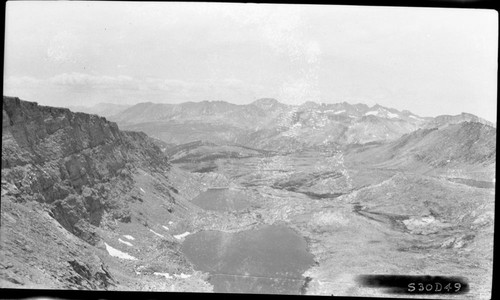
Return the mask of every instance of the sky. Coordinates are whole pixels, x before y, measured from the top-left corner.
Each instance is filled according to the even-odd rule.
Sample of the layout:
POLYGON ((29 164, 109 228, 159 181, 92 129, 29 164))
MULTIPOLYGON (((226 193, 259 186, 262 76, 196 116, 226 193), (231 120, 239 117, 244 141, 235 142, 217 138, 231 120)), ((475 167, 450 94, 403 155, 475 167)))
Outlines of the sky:
POLYGON ((246 104, 260 98, 274 98, 286 104, 298 104, 308 101, 335 103, 339 102, 376 104, 401 110, 406 109, 420 116, 432 116, 465 112, 496 122, 497 93, 498 15, 495 10, 473 9, 274 4, 142 2, 44 2, 10 2, 6 7, 4 94, 51 106, 91 106, 100 102, 130 104, 144 102, 173 103, 221 100, 238 104, 246 104))

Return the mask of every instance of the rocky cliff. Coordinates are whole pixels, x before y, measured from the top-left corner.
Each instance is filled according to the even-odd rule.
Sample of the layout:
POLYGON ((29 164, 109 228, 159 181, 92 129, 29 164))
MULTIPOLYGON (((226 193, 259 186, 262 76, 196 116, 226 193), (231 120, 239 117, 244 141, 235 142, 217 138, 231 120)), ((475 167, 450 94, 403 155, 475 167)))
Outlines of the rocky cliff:
MULTIPOLYGON (((1 183, 2 207, 0 285, 4 287, 15 286, 34 287, 107 289, 119 283, 105 262, 112 255, 111 244, 117 249, 116 237, 121 229, 120 224, 129 224, 131 229, 141 232, 152 232, 151 227, 174 216, 181 220, 183 211, 177 214, 176 209, 187 211, 184 200, 170 182, 170 164, 160 148, 144 133, 120 131, 116 124, 96 115, 74 113, 67 109, 42 106, 36 103, 3 96, 1 183)), ((177 245, 172 241, 169 247, 163 247, 163 260, 170 260, 172 268, 189 268, 188 264, 181 258, 168 256, 177 245)), ((154 247, 157 242, 148 237, 143 246, 154 247)), ((155 250, 144 256, 144 260, 158 254, 155 250)), ((141 245, 137 245, 135 252, 145 252, 141 245)), ((118 264, 110 268, 121 270, 122 266, 118 264)))
POLYGON ((105 211, 113 208, 112 200, 114 191, 127 189, 126 183, 131 181, 131 171, 138 165, 159 172, 168 171, 169 166, 166 158, 158 147, 153 144, 145 134, 136 132, 121 132, 116 124, 96 115, 74 113, 67 109, 39 106, 37 103, 22 101, 17 98, 3 97, 2 152, 2 195, 13 196, 18 201, 28 201, 33 200, 50 205, 53 216, 64 228, 91 243, 96 243, 95 239, 83 228, 89 224, 99 226, 105 211))

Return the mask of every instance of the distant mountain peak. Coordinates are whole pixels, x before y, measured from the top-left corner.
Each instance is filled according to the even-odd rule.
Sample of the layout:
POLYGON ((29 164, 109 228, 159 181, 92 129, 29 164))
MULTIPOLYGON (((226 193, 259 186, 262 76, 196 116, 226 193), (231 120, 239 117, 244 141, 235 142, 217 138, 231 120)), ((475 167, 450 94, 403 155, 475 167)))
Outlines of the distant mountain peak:
POLYGON ((460 115, 464 117, 476 118, 480 118, 479 117, 475 115, 470 113, 462 112, 460 115))
POLYGON ((480 123, 494 127, 496 126, 493 123, 483 119, 473 114, 469 113, 462 112, 461 114, 457 115, 440 115, 435 117, 435 118, 428 122, 426 126, 427 128, 434 127, 440 128, 446 126, 453 124, 456 124, 464 122, 473 122, 480 123))
POLYGON ((301 107, 308 108, 316 108, 322 106, 316 102, 311 101, 307 101, 303 103, 299 106, 301 107))
POLYGON ((228 102, 220 100, 204 100, 199 103, 228 103, 228 102))
POLYGON ((251 103, 251 105, 253 105, 263 109, 267 109, 278 106, 283 105, 282 103, 277 100, 273 98, 260 98, 251 103))
POLYGON ((156 103, 149 101, 147 102, 140 102, 134 105, 138 106, 140 105, 145 106, 157 104, 158 103, 156 103))
POLYGON ((279 101, 273 98, 261 98, 256 100, 251 104, 276 104, 280 103, 279 101))

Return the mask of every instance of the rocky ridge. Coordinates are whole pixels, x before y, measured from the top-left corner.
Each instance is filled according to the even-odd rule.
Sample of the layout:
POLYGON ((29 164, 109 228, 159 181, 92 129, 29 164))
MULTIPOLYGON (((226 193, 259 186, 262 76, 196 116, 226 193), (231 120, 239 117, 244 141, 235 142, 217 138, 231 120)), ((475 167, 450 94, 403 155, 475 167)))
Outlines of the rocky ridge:
POLYGON ((170 168, 166 158, 162 153, 147 137, 144 133, 130 132, 121 132, 115 124, 101 117, 79 113, 73 113, 67 109, 39 106, 35 103, 22 101, 16 98, 3 98, 3 110, 4 120, 2 130, 2 196, 16 196, 17 201, 28 201, 33 200, 51 205, 54 217, 69 231, 91 243, 95 243, 92 236, 87 236, 88 230, 81 228, 89 225, 100 226, 105 209, 112 207, 112 203, 101 200, 113 198, 113 190, 127 190, 126 183, 131 181, 131 172, 136 166, 140 165, 156 172, 166 172, 170 168))
MULTIPOLYGON (((16 98, 3 96, 1 183, 2 207, 1 221, 2 241, 0 275, 0 284, 4 287, 44 287, 78 289, 127 289, 134 285, 134 290, 167 288, 158 276, 151 275, 145 280, 136 281, 134 271, 140 267, 162 273, 166 270, 192 272, 190 265, 176 250, 179 242, 172 236, 184 232, 186 225, 184 221, 192 210, 185 197, 199 189, 197 179, 179 181, 177 177, 188 176, 172 168, 167 158, 159 147, 145 133, 121 131, 116 124, 96 115, 72 112, 68 109, 43 106, 16 98), (124 249, 119 236, 132 231, 144 237, 131 249, 124 249), (159 223, 166 223, 169 219, 177 221, 171 232, 156 240, 159 223), (122 262, 132 258, 137 261, 136 265, 122 262)), ((201 282, 201 290, 210 289, 201 282)))
POLYGON ((279 151, 288 153, 321 146, 360 144, 391 141, 420 128, 439 128, 468 121, 480 123, 490 126, 494 125, 474 115, 464 113, 454 116, 421 117, 406 110, 401 111, 376 104, 371 107, 365 104, 334 103, 330 104, 309 102, 299 105, 288 105, 271 98, 264 98, 245 105, 238 105, 222 101, 189 102, 177 104, 139 103, 110 117, 124 128, 142 131, 165 142, 179 145, 200 140, 211 142, 221 145, 234 144, 265 150, 279 151))

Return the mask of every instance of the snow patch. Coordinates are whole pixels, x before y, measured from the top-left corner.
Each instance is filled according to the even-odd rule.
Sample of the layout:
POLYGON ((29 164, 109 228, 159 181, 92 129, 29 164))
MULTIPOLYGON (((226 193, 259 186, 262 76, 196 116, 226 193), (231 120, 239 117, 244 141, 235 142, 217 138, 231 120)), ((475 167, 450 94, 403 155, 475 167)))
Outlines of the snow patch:
POLYGON ((174 239, 175 238, 179 240, 185 238, 188 234, 189 236, 190 232, 185 232, 185 233, 177 235, 174 235, 174 239))
POLYGON ((133 246, 133 244, 129 243, 131 242, 123 241, 122 239, 118 238, 118 241, 129 246, 133 246))
POLYGON ((104 243, 107 251, 109 255, 123 259, 132 260, 136 260, 138 259, 126 253, 116 249, 110 246, 106 243, 104 243))
POLYGON ((147 193, 141 188, 140 187, 141 192, 145 194, 147 193))
POLYGON ((171 221, 169 221, 168 224, 171 225, 174 223, 171 221))
POLYGON ((340 110, 342 111, 338 111, 333 114, 340 114, 345 112, 345 110, 340 110))
POLYGON ((179 274, 175 274, 172 276, 168 273, 154 272, 153 274, 157 276, 162 276, 166 278, 166 279, 179 278, 185 279, 191 277, 191 275, 188 275, 183 273, 179 274))
POLYGON ((164 236, 156 232, 151 229, 149 229, 149 231, 158 236, 164 238, 164 236))
POLYGON ((135 238, 133 236, 129 235, 124 235, 122 236, 130 240, 135 240, 135 238))
POLYGON ((415 116, 411 115, 409 117, 417 120, 421 120, 422 119, 415 116))
POLYGON ((379 113, 379 111, 370 111, 366 113, 364 114, 366 115, 378 115, 379 113))
POLYGON ((165 226, 161 226, 166 230, 169 230, 169 228, 165 226))
POLYGON ((423 234, 425 235, 437 232, 441 227, 445 227, 447 225, 436 219, 431 215, 430 216, 418 217, 410 217, 409 219, 403 220, 404 225, 406 226, 408 230, 415 234, 423 234))
POLYGON ((388 112, 388 117, 392 119, 393 118, 398 118, 399 116, 400 115, 388 112))
POLYGON ((167 279, 171 279, 172 277, 169 273, 165 273, 155 272, 153 274, 157 276, 162 276, 166 278, 167 279))

